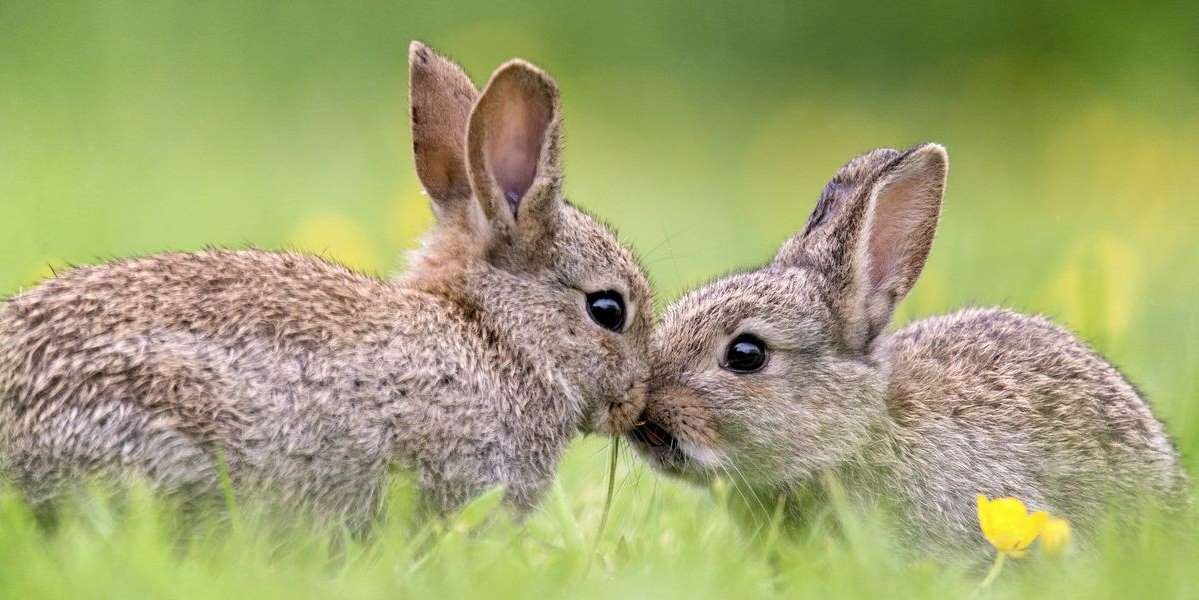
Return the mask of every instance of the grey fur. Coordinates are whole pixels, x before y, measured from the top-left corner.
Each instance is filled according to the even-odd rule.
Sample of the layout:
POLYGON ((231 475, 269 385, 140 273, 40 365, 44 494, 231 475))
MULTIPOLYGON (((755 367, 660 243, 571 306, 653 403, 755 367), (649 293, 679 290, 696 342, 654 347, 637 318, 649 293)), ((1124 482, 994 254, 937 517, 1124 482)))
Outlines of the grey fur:
POLYGON ((507 501, 520 512, 533 506, 553 477, 559 457, 577 432, 624 430, 643 407, 651 307, 650 288, 640 266, 609 229, 563 199, 560 190, 557 89, 549 77, 530 64, 515 60, 499 68, 481 96, 460 68, 415 41, 410 52, 414 155, 439 221, 411 260, 413 269, 393 280, 381 280, 302 253, 249 250, 166 254, 75 269, 12 298, 0 311, 0 453, 9 476, 37 503, 52 499, 66 483, 88 474, 145 476, 165 492, 190 498, 218 493, 218 455, 222 454, 237 488, 357 526, 368 524, 379 505, 382 486, 391 468, 412 469, 431 508, 448 511, 490 486, 505 485, 507 501), (535 103, 543 120, 536 152, 512 155, 503 143, 467 157, 482 135, 506 139, 506 115, 535 103), (584 293, 608 289, 622 291, 631 314, 623 333, 608 332, 589 319, 584 293), (492 169, 515 166, 535 176, 516 209, 493 196, 492 169))
POLYGON ((1109 504, 1183 503, 1186 485, 1174 447, 1144 400, 1119 372, 1070 333, 1044 319, 997 309, 971 309, 918 321, 890 335, 882 333, 897 302, 908 292, 922 269, 935 232, 948 165, 944 149, 931 143, 903 153, 879 149, 848 162, 826 187, 805 230, 783 245, 773 262, 755 271, 731 275, 685 295, 667 309, 652 341, 652 375, 645 422, 629 436, 643 455, 660 470, 703 484, 724 473, 762 497, 784 496, 799 521, 826 502, 829 475, 843 484, 849 498, 865 506, 894 509, 903 547, 950 556, 986 548, 976 520, 975 495, 1012 496, 1072 521, 1084 540, 1109 504), (755 334, 768 344, 768 361, 758 373, 736 374, 720 367, 729 340, 745 331, 755 334))

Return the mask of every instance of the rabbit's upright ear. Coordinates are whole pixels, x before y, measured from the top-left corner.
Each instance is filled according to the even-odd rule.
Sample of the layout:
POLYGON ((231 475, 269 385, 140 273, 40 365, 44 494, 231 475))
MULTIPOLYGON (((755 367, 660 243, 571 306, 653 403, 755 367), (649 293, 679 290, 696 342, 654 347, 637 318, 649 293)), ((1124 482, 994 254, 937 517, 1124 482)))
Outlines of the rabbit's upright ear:
POLYGON ((460 67, 416 40, 409 47, 409 87, 413 148, 417 173, 425 190, 433 201, 433 208, 439 220, 470 208, 471 189, 467 172, 465 146, 466 132, 469 116, 479 94, 473 83, 460 67))
POLYGON ((864 351, 889 322, 895 306, 911 289, 923 268, 932 244, 940 212, 949 159, 944 148, 936 144, 925 144, 902 153, 892 150, 877 150, 850 161, 826 187, 804 231, 785 244, 775 259, 780 266, 810 266, 826 276, 828 296, 843 322, 846 346, 864 351))
POLYGON ((547 215, 556 202, 561 183, 559 160, 559 120, 558 90, 552 79, 538 68, 522 60, 513 60, 500 67, 492 76, 471 115, 467 134, 468 166, 474 191, 492 225, 502 236, 526 238, 543 233, 550 223, 547 215))

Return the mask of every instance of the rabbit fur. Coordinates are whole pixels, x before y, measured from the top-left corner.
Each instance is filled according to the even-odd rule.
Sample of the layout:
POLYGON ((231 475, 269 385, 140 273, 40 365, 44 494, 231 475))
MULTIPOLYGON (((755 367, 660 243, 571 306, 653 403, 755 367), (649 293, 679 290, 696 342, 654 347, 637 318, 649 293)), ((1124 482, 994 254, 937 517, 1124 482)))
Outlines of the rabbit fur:
MULTIPOLYGON (((766 267, 724 277, 682 296, 665 311, 652 339, 650 393, 642 423, 628 436, 644 457, 659 470, 704 485, 723 475, 762 499, 782 498, 792 522, 802 522, 827 507, 833 481, 856 506, 894 510, 903 547, 949 554, 986 549, 976 516, 976 494, 1018 497, 1031 507, 1069 519, 1084 538, 1110 504, 1150 500, 1176 504, 1186 486, 1174 446, 1140 394, 1117 370, 1072 334, 1047 320, 1002 309, 970 309, 917 321, 893 333, 884 333, 894 308, 916 281, 932 246, 948 169, 947 152, 937 144, 925 144, 903 152, 881 148, 853 159, 827 184, 804 230, 785 243, 766 267), (729 343, 745 334, 756 336, 767 347, 765 365, 753 372, 737 373, 726 368, 729 343)), ((771 514, 775 505, 765 499, 760 512, 771 514)))
POLYGON ((218 494, 223 462, 237 491, 261 496, 361 527, 376 515, 388 474, 397 469, 412 472, 431 511, 448 512, 489 487, 504 486, 507 503, 520 514, 537 504, 570 440, 579 433, 625 430, 642 410, 651 317, 650 288, 641 266, 608 227, 562 198, 558 90, 547 74, 517 59, 498 68, 481 94, 459 66, 416 41, 410 47, 410 98, 415 164, 437 220, 405 272, 392 279, 376 278, 314 256, 293 252, 215 249, 124 260, 68 271, 10 299, 0 310, 0 459, 7 475, 36 505, 52 501, 68 483, 89 476, 145 479, 163 492, 191 499, 218 494), (588 315, 586 295, 603 289, 620 293, 627 313, 623 331, 605 330, 588 315))

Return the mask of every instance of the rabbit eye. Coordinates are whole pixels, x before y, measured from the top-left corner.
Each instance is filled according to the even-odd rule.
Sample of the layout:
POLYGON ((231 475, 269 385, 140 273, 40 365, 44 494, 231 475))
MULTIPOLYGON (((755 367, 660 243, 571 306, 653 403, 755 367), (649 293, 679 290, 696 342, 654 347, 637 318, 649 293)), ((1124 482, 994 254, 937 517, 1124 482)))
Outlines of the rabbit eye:
POLYGON ((600 326, 615 332, 619 332, 623 329, 625 321, 625 306, 622 296, 617 292, 610 290, 588 293, 586 299, 588 312, 594 321, 600 326))
POLYGON ((723 366, 728 370, 739 373, 748 373, 760 370, 765 365, 767 354, 765 342, 751 334, 741 334, 732 340, 728 346, 723 366))

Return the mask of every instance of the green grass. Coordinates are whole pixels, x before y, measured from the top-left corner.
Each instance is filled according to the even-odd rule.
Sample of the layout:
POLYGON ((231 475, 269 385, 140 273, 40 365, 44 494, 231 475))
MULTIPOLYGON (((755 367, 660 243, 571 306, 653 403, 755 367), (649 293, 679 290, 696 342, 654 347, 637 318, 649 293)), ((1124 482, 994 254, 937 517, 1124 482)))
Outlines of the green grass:
MULTIPOLYGON (((328 597, 351 598, 400 597, 562 597, 763 598, 805 596, 872 597, 940 597, 972 594, 983 575, 976 568, 911 559, 893 550, 883 520, 850 518, 837 535, 821 528, 800 536, 778 535, 767 521, 757 530, 733 519, 742 492, 725 486, 709 494, 658 481, 631 462, 622 463, 611 523, 602 539, 596 540, 604 489, 599 482, 606 453, 599 443, 585 443, 573 452, 543 508, 522 524, 514 524, 499 507, 499 493, 486 494, 447 522, 417 524, 412 517, 413 493, 403 482, 394 485, 385 519, 367 541, 285 523, 278 514, 238 510, 234 515, 181 525, 180 513, 138 488, 121 503, 106 503, 98 493, 70 502, 61 523, 50 534, 38 527, 21 502, 9 495, 0 500, 0 595, 15 598, 52 597, 328 597)), ((1191 568, 1199 550, 1193 526, 1169 534, 1151 529, 1130 538, 1114 532, 1101 539, 1094 549, 1055 559, 1035 553, 1007 567, 987 597, 1192 597, 1198 592, 1191 568)))
MULTIPOLYGON (((816 2, 745 7, 738 3, 560 3, 550 8, 521 3, 294 5, 284 10, 240 3, 102 2, 48 5, 14 0, 0 4, 0 293, 16 292, 55 270, 112 257, 215 245, 297 246, 383 273, 402 268, 402 252, 432 220, 412 171, 406 117, 406 44, 419 38, 457 57, 479 81, 508 56, 521 55, 548 67, 561 85, 566 114, 566 185, 570 198, 612 222, 643 257, 664 302, 714 274, 764 261, 804 221, 822 185, 841 163, 860 150, 935 140, 948 146, 952 164, 944 217, 925 275, 897 314, 897 323, 971 304, 1002 304, 1048 315, 1079 332, 1139 384, 1167 424, 1192 472, 1199 463, 1199 197, 1199 22, 1186 5, 1133 11, 1114 3, 1079 10, 1026 6, 951 11, 937 2, 911 2, 894 9, 816 2)), ((576 444, 543 508, 519 526, 491 513, 489 496, 440 532, 412 527, 408 489, 397 483, 385 524, 365 543, 287 526, 239 505, 237 522, 204 523, 179 534, 178 511, 138 495, 116 510, 93 498, 79 501, 53 533, 43 533, 10 495, 0 502, 0 597, 373 597, 642 596, 704 598, 818 595, 938 597, 969 594, 981 573, 900 557, 889 549, 884 522, 852 520, 844 535, 751 536, 724 509, 742 501, 736 488, 712 494, 657 477, 624 452, 609 526, 588 569, 605 493, 606 442, 593 439, 576 444)), ((1059 562, 1030 558, 1005 571, 990 594, 1014 597, 1199 597, 1192 566, 1199 560, 1195 510, 1171 534, 1109 535, 1094 550, 1059 562)))

